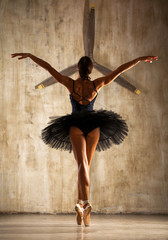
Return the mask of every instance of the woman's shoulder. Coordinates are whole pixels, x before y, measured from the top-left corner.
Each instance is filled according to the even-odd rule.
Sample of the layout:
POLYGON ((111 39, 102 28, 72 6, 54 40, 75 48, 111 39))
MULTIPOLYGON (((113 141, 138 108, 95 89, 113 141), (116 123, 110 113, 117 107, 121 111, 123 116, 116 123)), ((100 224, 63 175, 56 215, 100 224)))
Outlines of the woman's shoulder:
POLYGON ((77 80, 73 80, 73 85, 72 83, 73 87, 72 85, 72 92, 73 90, 75 91, 81 93, 79 94, 83 93, 82 95, 86 93, 86 95, 88 91, 89 92, 95 88, 95 86, 94 82, 90 79, 83 80, 80 78, 75 79, 77 80))

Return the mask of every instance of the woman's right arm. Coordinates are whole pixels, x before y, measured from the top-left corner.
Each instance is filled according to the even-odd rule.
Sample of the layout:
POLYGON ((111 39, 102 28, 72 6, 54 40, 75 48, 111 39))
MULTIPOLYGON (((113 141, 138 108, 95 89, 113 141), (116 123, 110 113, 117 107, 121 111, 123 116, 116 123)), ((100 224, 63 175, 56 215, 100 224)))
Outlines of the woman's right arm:
POLYGON ((49 72, 59 83, 63 84, 66 88, 70 89, 71 85, 72 87, 72 81, 74 81, 70 78, 66 76, 62 75, 58 72, 47 62, 29 53, 15 53, 10 55, 12 55, 12 58, 17 57, 18 57, 18 60, 23 59, 29 57, 31 59, 40 66, 49 72))
POLYGON ((115 70, 109 74, 105 76, 94 80, 96 87, 97 90, 106 85, 110 83, 122 73, 128 70, 133 67, 137 64, 142 61, 147 62, 153 63, 152 62, 152 60, 158 60, 158 57, 156 56, 143 56, 145 57, 140 57, 124 64, 120 66, 115 70))

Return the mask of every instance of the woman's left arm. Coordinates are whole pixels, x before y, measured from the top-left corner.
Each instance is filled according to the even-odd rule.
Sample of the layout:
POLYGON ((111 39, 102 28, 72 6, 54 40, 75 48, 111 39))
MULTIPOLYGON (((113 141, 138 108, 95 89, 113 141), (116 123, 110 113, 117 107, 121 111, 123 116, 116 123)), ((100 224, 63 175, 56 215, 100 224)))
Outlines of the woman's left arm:
POLYGON ((148 62, 152 63, 153 60, 158 60, 158 57, 156 56, 142 56, 144 57, 140 57, 135 59, 120 66, 115 70, 107 75, 103 77, 99 78, 95 80, 94 80, 96 87, 97 90, 106 85, 110 83, 119 76, 119 75, 133 67, 137 64, 141 62, 148 62))
POLYGON ((142 61, 152 63, 153 60, 158 60, 158 57, 156 56, 142 56, 144 57, 140 57, 124 64, 119 67, 118 70, 119 74, 120 74, 128 70, 133 67, 137 64, 141 62, 142 61))
POLYGON ((50 64, 43 60, 29 53, 13 53, 15 54, 11 54, 12 58, 17 57, 19 57, 18 60, 23 59, 29 57, 31 59, 40 66, 49 72, 58 82, 62 84, 69 89, 69 87, 73 84, 70 82, 74 81, 72 79, 66 76, 62 75, 53 68, 50 64))

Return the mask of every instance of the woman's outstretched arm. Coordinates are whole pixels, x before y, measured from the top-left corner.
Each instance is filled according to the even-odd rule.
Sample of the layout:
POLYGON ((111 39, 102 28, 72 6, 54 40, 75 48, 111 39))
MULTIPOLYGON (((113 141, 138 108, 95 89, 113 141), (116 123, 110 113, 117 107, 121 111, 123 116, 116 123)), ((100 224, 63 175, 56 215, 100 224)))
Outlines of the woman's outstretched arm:
POLYGON ((69 89, 70 86, 72 86, 72 83, 70 82, 74 81, 70 78, 66 76, 62 75, 53 68, 50 64, 43 60, 29 53, 13 53, 15 54, 11 54, 11 56, 12 58, 17 57, 19 57, 18 60, 23 59, 29 57, 31 59, 40 66, 49 72, 57 81, 65 86, 69 89))
POLYGON ((116 78, 122 73, 128 70, 133 67, 137 64, 143 61, 146 62, 152 63, 153 60, 158 60, 158 57, 156 56, 143 56, 145 57, 140 57, 135 59, 120 66, 115 70, 109 74, 103 77, 99 78, 95 80, 94 80, 97 90, 113 81, 116 78))

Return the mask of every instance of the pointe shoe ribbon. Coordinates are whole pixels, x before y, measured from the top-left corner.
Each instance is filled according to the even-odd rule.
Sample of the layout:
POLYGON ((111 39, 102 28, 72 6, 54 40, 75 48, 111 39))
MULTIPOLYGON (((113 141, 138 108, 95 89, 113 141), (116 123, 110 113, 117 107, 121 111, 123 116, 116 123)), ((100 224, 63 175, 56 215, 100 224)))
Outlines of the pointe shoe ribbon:
POLYGON ((82 213, 83 213, 83 208, 77 203, 75 206, 75 211, 76 209, 82 213))

